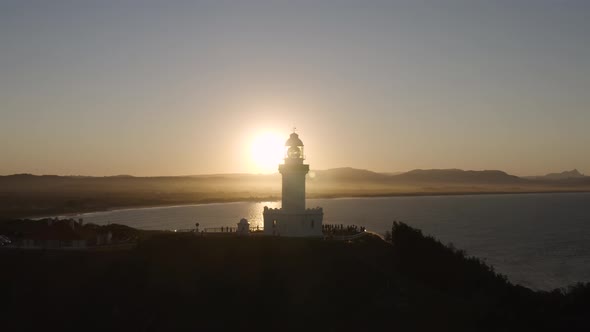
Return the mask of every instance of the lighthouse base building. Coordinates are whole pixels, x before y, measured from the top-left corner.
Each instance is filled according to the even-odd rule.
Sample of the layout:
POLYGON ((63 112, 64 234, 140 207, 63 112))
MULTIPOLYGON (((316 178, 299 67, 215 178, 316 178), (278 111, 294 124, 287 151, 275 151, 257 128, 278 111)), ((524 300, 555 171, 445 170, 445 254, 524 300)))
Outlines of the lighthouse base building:
POLYGON ((284 164, 279 165, 279 171, 282 176, 282 207, 279 209, 271 209, 265 206, 263 211, 264 227, 264 234, 274 236, 301 237, 322 237, 323 209, 319 207, 311 209, 306 209, 305 202, 305 177, 309 170, 309 165, 303 163, 304 158, 303 149, 303 144, 296 133, 292 133, 287 141, 285 145, 286 149, 285 160, 284 164))
POLYGON ((311 209, 307 209, 298 213, 284 211, 283 209, 273 209, 265 207, 263 212, 264 222, 264 234, 267 235, 297 237, 319 237, 323 236, 322 230, 323 210, 321 207, 311 209))

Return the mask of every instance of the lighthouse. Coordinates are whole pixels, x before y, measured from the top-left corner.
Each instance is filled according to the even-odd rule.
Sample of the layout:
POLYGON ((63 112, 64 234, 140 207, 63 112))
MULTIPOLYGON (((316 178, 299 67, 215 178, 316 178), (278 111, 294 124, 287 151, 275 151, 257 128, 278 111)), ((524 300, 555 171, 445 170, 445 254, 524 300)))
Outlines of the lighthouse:
POLYGON ((306 175, 309 171, 309 165, 304 163, 304 145, 297 133, 293 132, 285 144, 285 154, 284 163, 279 165, 279 171, 282 176, 282 205, 280 209, 271 209, 265 206, 263 214, 264 224, 264 233, 267 235, 297 237, 318 237, 322 236, 322 230, 323 212, 322 208, 307 209, 305 199, 305 181, 306 175))
POLYGON ((305 177, 309 170, 309 165, 303 163, 304 159, 303 148, 303 144, 296 133, 292 133, 285 144, 286 153, 285 154, 284 164, 279 165, 279 171, 282 176, 282 209, 286 211, 300 211, 305 210, 305 177))

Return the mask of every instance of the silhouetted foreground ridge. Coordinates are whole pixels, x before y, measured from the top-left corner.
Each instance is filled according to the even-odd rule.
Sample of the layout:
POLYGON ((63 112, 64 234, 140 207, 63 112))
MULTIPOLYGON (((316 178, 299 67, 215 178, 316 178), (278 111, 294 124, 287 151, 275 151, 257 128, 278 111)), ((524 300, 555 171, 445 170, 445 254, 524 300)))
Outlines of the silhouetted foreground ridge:
POLYGON ((443 244, 402 223, 394 223, 388 243, 370 235, 352 243, 320 240, 253 237, 249 238, 199 237, 192 234, 142 233, 136 248, 129 250, 95 251, 41 250, 0 250, 2 269, 0 283, 4 306, 2 324, 8 329, 92 329, 142 331, 171 330, 219 330, 235 327, 245 331, 254 328, 266 330, 355 330, 510 331, 541 330, 586 331, 590 323, 590 285, 579 285, 567 291, 537 292, 511 284, 478 259, 465 257, 463 252, 443 244))

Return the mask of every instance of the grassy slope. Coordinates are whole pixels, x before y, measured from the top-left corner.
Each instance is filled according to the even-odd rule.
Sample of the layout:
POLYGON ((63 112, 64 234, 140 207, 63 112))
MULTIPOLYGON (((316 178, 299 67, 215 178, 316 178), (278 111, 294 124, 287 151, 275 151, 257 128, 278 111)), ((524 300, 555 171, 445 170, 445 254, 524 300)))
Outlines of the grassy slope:
POLYGON ((560 292, 543 293, 512 285, 478 260, 465 258, 460 251, 449 248, 400 223, 393 231, 393 245, 372 237, 353 243, 302 239, 252 238, 201 238, 186 234, 160 234, 141 241, 136 249, 128 251, 102 252, 0 251, 3 272, 0 276, 1 293, 7 306, 3 322, 29 328, 48 326, 140 330, 207 330, 234 327, 279 330, 315 329, 332 330, 502 330, 583 330, 590 321, 586 314, 590 308, 590 286, 582 286, 565 295, 560 292))

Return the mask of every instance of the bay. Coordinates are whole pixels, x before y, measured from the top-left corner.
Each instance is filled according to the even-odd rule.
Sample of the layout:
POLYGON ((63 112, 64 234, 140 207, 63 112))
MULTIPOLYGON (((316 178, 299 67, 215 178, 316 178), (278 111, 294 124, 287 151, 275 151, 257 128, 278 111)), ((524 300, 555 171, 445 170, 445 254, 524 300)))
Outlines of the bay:
MULTIPOLYGON (((452 243, 457 247, 493 266, 499 272, 508 276, 510 281, 530 288, 548 290, 559 287, 565 287, 576 282, 590 282, 590 193, 560 193, 556 194, 519 194, 356 198, 324 199, 307 199, 307 207, 324 207, 324 223, 365 226, 368 230, 383 233, 390 229, 393 220, 402 221, 445 243, 452 243)), ((85 222, 100 224, 116 223, 147 230, 160 229, 170 230, 194 228, 197 221, 202 228, 228 226, 235 226, 242 217, 248 218, 253 228, 262 225, 262 211, 264 206, 280 207, 280 202, 238 202, 228 203, 128 209, 81 214, 85 222)))

